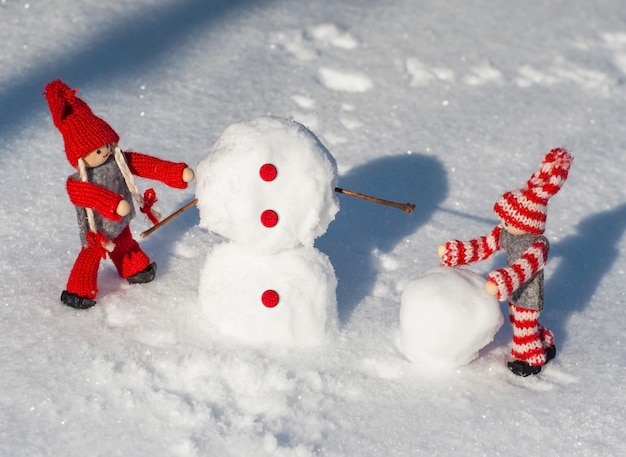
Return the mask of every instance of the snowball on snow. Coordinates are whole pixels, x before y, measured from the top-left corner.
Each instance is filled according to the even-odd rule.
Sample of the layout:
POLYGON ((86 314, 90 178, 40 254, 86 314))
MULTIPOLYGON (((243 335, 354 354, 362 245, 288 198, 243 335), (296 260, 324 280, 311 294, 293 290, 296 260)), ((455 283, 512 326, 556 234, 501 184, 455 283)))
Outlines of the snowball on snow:
POLYGON ((405 355, 412 361, 443 367, 457 367, 468 363, 476 357, 479 350, 492 341, 503 322, 503 318, 499 303, 496 298, 487 294, 484 289, 485 279, 469 270, 457 268, 439 267, 410 282, 401 294, 400 325, 405 355))
POLYGON ((337 332, 336 281, 334 270, 327 256, 315 248, 302 246, 272 254, 254 254, 238 243, 229 242, 215 245, 208 256, 200 277, 199 300, 201 308, 206 317, 210 333, 215 327, 222 333, 250 343, 277 343, 291 345, 313 345, 322 343, 337 332), (262 301, 265 291, 276 291, 279 302, 270 308, 262 301))
POLYGON ((196 190, 201 226, 260 253, 269 253, 301 245, 312 246, 315 239, 325 232, 339 210, 339 203, 334 191, 337 181, 337 169, 335 160, 312 132, 302 125, 292 120, 268 116, 228 126, 206 156, 198 165, 196 190), (261 215, 270 210, 279 218, 270 225, 264 225, 261 221, 261 215), (263 179, 261 169, 275 170, 263 179))

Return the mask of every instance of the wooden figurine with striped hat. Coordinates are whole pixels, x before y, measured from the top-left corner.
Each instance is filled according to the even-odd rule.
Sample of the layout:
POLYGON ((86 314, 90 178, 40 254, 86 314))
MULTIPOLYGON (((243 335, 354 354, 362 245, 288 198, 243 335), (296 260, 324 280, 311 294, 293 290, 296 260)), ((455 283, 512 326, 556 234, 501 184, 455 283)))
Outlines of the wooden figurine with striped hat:
POLYGON ((567 178, 573 157, 564 149, 556 148, 546 154, 538 169, 521 189, 506 192, 495 203, 494 210, 502 222, 488 234, 468 241, 451 240, 439 246, 437 252, 444 265, 453 267, 487 259, 497 251, 503 249, 506 253, 506 267, 494 270, 487 275, 486 292, 502 301, 508 301, 509 316, 513 331, 513 339, 511 353, 512 360, 508 362, 508 368, 515 374, 523 377, 540 373, 542 366, 555 357, 556 351, 553 333, 539 322, 539 317, 544 305, 544 267, 548 258, 549 242, 544 235, 548 200, 558 192, 567 178))
POLYGON ((94 114, 87 104, 76 95, 78 89, 72 89, 59 79, 46 84, 44 93, 55 125, 62 135, 68 161, 77 171, 68 178, 66 187, 70 200, 76 207, 82 247, 72 269, 65 289, 61 295, 61 302, 76 309, 86 309, 96 304, 98 270, 101 260, 109 256, 120 275, 132 284, 152 282, 156 273, 156 263, 151 261, 131 235, 129 224, 135 213, 132 199, 136 200, 141 210, 155 224, 160 217, 152 207, 157 198, 152 188, 141 195, 134 181, 133 175, 156 180, 175 188, 184 189, 194 177, 194 172, 184 163, 174 163, 136 152, 123 151, 118 147, 119 136, 109 124, 94 114))

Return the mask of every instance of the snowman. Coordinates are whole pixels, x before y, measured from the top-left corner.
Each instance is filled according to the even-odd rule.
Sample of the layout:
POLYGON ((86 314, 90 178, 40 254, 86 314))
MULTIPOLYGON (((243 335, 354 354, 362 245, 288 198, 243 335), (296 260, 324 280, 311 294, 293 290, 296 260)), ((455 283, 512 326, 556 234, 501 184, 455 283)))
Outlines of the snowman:
POLYGON ((213 330, 246 342, 303 345, 321 344, 337 331, 336 276, 328 257, 313 246, 314 240, 325 232, 339 210, 339 204, 334 192, 337 181, 337 167, 334 158, 311 131, 295 121, 276 117, 267 116, 231 125, 224 131, 197 168, 196 194, 201 226, 224 238, 224 242, 214 245, 208 254, 200 276, 199 301, 202 312, 213 330))

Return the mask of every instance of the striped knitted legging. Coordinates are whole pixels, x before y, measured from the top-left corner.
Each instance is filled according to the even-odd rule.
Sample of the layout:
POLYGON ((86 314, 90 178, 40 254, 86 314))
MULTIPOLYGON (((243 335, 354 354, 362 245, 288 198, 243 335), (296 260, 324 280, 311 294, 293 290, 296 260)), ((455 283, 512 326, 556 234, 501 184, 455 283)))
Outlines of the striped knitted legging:
POLYGON ((524 361, 533 366, 540 366, 546 364, 546 357, 545 350, 554 344, 554 338, 552 332, 539 323, 539 312, 534 310, 517 307, 513 304, 509 302, 509 317, 513 331, 513 342, 511 351, 511 355, 514 359, 524 361))

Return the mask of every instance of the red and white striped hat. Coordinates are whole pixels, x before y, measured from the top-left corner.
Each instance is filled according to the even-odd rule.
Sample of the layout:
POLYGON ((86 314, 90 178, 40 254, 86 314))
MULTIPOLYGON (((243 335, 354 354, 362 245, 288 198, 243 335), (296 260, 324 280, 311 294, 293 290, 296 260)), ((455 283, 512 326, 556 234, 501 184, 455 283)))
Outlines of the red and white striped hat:
POLYGON ((539 168, 531 177, 522 189, 509 191, 502 195, 495 203, 494 210, 503 221, 516 228, 532 234, 540 234, 544 232, 547 215, 547 205, 549 198, 556 194, 560 189, 567 177, 572 160, 572 156, 563 148, 555 148, 546 154, 539 168))

